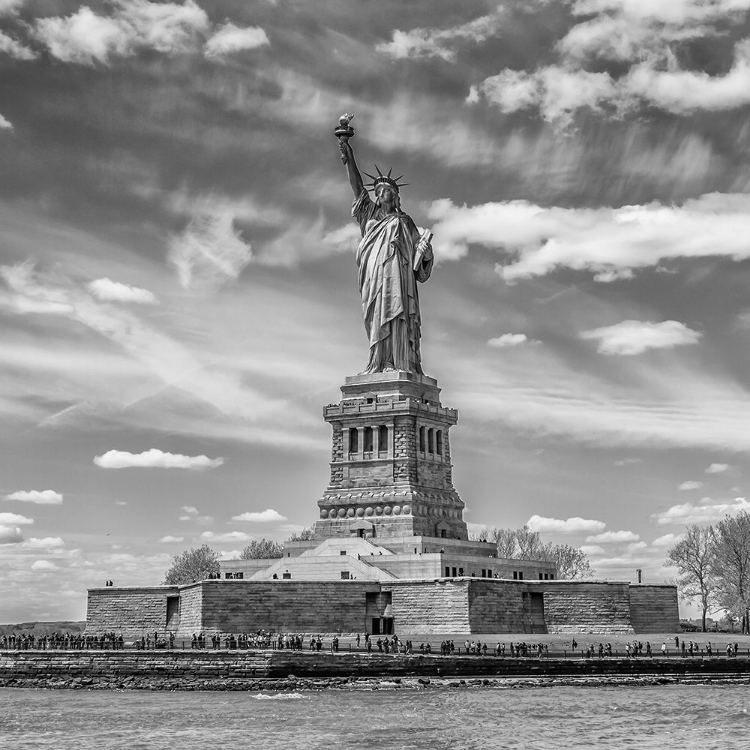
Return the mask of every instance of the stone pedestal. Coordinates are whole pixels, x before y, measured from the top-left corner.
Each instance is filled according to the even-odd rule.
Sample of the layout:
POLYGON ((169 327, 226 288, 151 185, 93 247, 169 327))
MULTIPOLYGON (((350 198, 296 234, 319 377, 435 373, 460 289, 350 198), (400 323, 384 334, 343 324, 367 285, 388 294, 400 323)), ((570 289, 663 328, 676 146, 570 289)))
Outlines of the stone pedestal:
POLYGON ((441 537, 466 540, 468 536, 462 513, 465 506, 453 486, 449 428, 457 423, 458 411, 441 406, 437 381, 429 377, 401 371, 346 377, 341 403, 324 408, 324 418, 333 428, 333 440, 330 483, 319 502, 320 518, 315 524, 315 539, 356 535, 366 537, 399 537, 414 536, 441 537))

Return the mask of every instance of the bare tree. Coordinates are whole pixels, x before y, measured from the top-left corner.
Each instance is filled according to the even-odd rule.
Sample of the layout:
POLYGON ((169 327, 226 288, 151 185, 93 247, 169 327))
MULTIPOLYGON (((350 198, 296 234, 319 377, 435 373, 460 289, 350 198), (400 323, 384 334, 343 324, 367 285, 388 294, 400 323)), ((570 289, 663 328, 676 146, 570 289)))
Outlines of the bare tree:
POLYGON ((558 544, 550 547, 548 551, 549 556, 548 559, 556 564, 557 570, 558 578, 567 580, 589 578, 593 577, 595 573, 585 552, 578 548, 565 544, 558 544))
POLYGON ((240 554, 240 559, 246 560, 249 559, 260 559, 281 558, 283 555, 283 546, 275 541, 263 538, 259 540, 252 540, 250 544, 244 548, 240 554))
POLYGON ((200 548, 188 550, 173 558, 173 563, 165 574, 164 584, 172 585, 183 584, 204 580, 210 576, 216 576, 220 575, 219 553, 213 550, 209 546, 204 544, 200 548))
POLYGON ((734 516, 726 516, 724 520, 717 523, 713 530, 713 554, 712 571, 716 581, 717 599, 718 604, 740 620, 742 633, 750 633, 750 516, 745 510, 734 516))
POLYGON ((717 588, 713 573, 714 547, 714 531, 712 527, 693 526, 687 528, 684 538, 668 551, 665 566, 675 566, 678 570, 677 584, 683 599, 697 600, 702 612, 701 621, 702 631, 706 633, 706 617, 713 605, 713 599, 717 588))
POLYGON ((315 539, 313 527, 306 527, 299 532, 295 532, 289 537, 288 541, 307 541, 315 539))

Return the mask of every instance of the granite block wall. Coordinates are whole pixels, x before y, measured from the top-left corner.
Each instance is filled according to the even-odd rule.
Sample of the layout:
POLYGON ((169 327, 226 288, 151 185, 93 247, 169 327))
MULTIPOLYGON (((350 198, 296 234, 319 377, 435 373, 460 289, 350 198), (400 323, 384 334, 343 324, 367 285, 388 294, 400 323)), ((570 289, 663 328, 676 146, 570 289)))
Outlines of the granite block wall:
POLYGON ((673 586, 663 585, 630 585, 630 613, 632 625, 636 633, 674 632, 679 631, 679 610, 677 589, 673 586))
POLYGON ((382 585, 384 591, 391 590, 395 632, 432 634, 449 633, 470 634, 468 599, 469 581, 439 580, 382 585))
POLYGON ((159 587, 110 587, 90 589, 88 593, 87 618, 87 634, 98 634, 114 631, 126 638, 140 637, 146 632, 165 632, 167 621, 167 596, 177 596, 180 590, 175 586, 161 586, 159 587))
POLYGON ((543 592, 545 619, 549 633, 634 633, 631 621, 629 584, 624 582, 545 581, 527 584, 530 592, 543 592))
POLYGON ((495 580, 473 580, 468 582, 469 623, 471 633, 522 633, 531 632, 528 612, 524 611, 523 596, 524 587, 510 582, 495 580))

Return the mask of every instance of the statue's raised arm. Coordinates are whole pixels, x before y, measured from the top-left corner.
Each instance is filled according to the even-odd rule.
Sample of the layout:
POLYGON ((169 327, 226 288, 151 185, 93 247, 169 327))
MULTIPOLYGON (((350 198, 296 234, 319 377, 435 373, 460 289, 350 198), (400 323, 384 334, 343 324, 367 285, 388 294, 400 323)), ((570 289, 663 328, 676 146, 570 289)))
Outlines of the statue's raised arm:
POLYGON ((334 133, 339 140, 342 161, 346 167, 354 197, 352 215, 359 224, 362 236, 356 255, 364 321, 370 344, 370 355, 365 374, 398 370, 422 374, 420 351, 421 325, 417 284, 429 278, 433 264, 431 232, 420 233, 413 220, 401 210, 398 178, 392 178, 390 169, 386 176, 376 167, 378 176, 371 176, 374 201, 370 198, 354 158, 349 140, 355 135, 350 123, 353 115, 343 115, 334 133))

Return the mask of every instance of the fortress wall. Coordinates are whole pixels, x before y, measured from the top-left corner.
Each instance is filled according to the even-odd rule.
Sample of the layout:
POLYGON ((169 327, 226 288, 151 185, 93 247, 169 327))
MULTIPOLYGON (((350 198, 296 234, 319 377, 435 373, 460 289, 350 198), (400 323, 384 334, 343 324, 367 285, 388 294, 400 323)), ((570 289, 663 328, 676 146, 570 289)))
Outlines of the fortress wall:
POLYGON ((203 592, 202 583, 198 583, 185 586, 180 588, 180 615, 179 620, 178 633, 181 637, 190 636, 194 633, 198 634, 203 628, 203 592))
POLYGON ((200 584, 202 591, 202 629, 209 632, 218 631, 225 633, 254 632, 260 631, 321 633, 332 632, 364 632, 366 624, 366 592, 380 592, 379 584, 356 581, 259 581, 205 581, 200 584))
POLYGON ((522 594, 527 588, 516 583, 496 580, 469 581, 469 607, 470 633, 518 633, 529 632, 528 617, 524 610, 522 594))
POLYGON ((549 633, 633 633, 634 629, 631 620, 631 609, 628 582, 546 581, 528 584, 530 592, 544 592, 544 617, 549 633))
POLYGON ((677 590, 675 586, 665 585, 649 585, 637 584, 630 586, 630 610, 632 626, 636 633, 671 632, 679 631, 679 610, 677 590))
POLYGON ((167 624, 167 596, 179 594, 177 586, 159 586, 157 587, 110 587, 89 589, 87 609, 87 633, 96 634, 113 631, 127 638, 139 637, 145 632, 164 632, 167 624))
POLYGON ((447 633, 470 634, 468 599, 468 581, 445 580, 417 582, 413 581, 403 584, 382 584, 382 591, 391 591, 395 633, 413 633, 436 634, 447 633))

